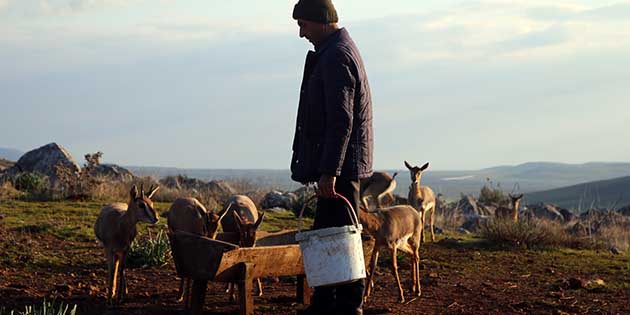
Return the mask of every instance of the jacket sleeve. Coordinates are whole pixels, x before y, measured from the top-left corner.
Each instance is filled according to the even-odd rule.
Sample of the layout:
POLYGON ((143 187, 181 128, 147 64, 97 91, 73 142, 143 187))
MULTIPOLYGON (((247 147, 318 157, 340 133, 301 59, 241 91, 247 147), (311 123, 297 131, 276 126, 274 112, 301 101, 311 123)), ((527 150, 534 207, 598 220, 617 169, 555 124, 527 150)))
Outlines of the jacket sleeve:
POLYGON ((335 55, 327 59, 322 70, 322 76, 324 88, 324 96, 326 119, 326 127, 321 160, 319 164, 319 170, 322 174, 338 176, 340 175, 353 126, 353 118, 354 98, 356 79, 352 72, 352 64, 349 56, 340 51, 335 55))

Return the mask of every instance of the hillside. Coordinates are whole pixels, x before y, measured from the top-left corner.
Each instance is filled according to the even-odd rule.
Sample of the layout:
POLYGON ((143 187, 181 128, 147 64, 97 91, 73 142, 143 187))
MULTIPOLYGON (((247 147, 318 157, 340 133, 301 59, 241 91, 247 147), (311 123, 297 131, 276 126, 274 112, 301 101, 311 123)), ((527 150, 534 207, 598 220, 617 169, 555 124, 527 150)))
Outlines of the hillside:
POLYGON ((584 210, 591 207, 606 208, 618 207, 630 204, 630 176, 616 178, 607 180, 596 181, 579 184, 561 188, 530 193, 526 195, 526 203, 536 203, 540 202, 553 203, 566 208, 580 210, 584 210))

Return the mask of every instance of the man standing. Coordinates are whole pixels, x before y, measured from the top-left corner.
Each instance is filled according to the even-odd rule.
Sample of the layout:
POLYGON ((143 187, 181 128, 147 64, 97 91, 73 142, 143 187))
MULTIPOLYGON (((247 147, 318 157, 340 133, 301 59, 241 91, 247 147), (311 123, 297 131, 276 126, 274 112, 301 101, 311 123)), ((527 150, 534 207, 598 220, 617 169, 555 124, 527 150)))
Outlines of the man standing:
MULTIPOLYGON (((313 230, 352 224, 344 202, 335 195, 340 194, 346 197, 357 211, 359 204, 359 180, 371 176, 373 143, 371 95, 362 59, 356 46, 346 29, 337 27, 338 17, 331 0, 299 0, 293 10, 293 18, 297 20, 300 37, 304 37, 314 45, 314 51, 308 51, 301 88, 291 165, 292 179, 305 184, 316 182, 318 198, 313 230)), ((352 283, 336 286, 316 287, 309 307, 298 313, 307 314, 362 314, 362 297, 366 282, 362 279, 352 283)))

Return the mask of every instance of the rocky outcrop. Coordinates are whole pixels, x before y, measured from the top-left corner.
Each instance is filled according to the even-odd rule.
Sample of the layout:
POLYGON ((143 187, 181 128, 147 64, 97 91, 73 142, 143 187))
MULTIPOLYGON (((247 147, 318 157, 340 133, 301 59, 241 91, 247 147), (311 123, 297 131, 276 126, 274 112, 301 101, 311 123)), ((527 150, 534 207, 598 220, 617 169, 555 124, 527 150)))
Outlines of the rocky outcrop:
POLYGON ((92 176, 104 178, 117 182, 130 182, 134 180, 135 176, 128 170, 124 168, 114 164, 99 164, 91 173, 92 176))
POLYGON ((160 184, 166 187, 173 189, 185 189, 201 191, 207 191, 215 195, 227 196, 235 194, 236 190, 228 183, 224 181, 215 181, 205 182, 196 178, 190 178, 186 176, 182 175, 176 176, 169 176, 160 180, 160 184))
POLYGON ((551 204, 544 204, 540 203, 542 204, 527 205, 526 209, 522 213, 524 217, 532 218, 545 219, 560 222, 566 222, 565 217, 561 212, 561 208, 551 204))
POLYGON ((293 209, 297 201, 298 197, 295 193, 289 192, 286 193, 284 192, 274 190, 266 194, 260 204, 263 209, 280 208, 287 209, 293 209))
POLYGON ((470 216, 474 217, 479 216, 492 216, 494 213, 490 210, 477 202, 473 196, 469 195, 464 195, 456 205, 456 210, 461 212, 466 217, 470 216))
POLYGON ((66 149, 55 143, 51 143, 26 153, 10 168, 6 172, 7 175, 14 175, 25 172, 38 173, 49 177, 53 182, 56 178, 55 166, 60 165, 67 169, 72 173, 78 174, 80 172, 80 168, 66 149))
POLYGON ((623 215, 626 216, 630 216, 630 205, 628 205, 626 206, 621 208, 616 211, 623 215))

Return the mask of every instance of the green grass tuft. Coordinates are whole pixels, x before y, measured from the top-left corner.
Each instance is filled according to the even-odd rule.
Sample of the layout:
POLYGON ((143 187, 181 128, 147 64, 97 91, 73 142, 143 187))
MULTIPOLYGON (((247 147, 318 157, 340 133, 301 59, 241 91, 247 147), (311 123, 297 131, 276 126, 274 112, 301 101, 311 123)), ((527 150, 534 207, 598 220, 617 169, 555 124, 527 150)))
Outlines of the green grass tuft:
POLYGON ((161 266, 167 263, 171 258, 171 249, 167 235, 161 228, 154 237, 149 229, 147 237, 133 242, 127 256, 127 262, 128 266, 132 267, 161 266))
POLYGON ((35 305, 31 305, 25 306, 23 311, 15 310, 7 311, 4 307, 0 308, 0 315, 65 315, 75 315, 77 307, 76 303, 71 309, 69 304, 65 304, 63 301, 57 304, 55 300, 51 301, 47 301, 44 299, 41 306, 35 305))

